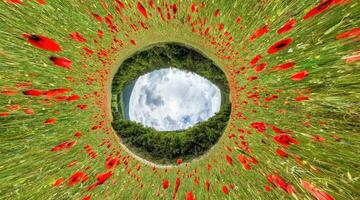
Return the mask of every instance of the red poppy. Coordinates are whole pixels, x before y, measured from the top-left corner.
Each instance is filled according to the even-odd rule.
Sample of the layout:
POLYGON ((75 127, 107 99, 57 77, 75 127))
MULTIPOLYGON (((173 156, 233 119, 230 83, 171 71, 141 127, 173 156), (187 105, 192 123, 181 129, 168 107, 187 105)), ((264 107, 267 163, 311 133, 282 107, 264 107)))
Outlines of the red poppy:
POLYGON ((293 68, 295 64, 295 62, 287 62, 289 63, 284 63, 273 67, 272 70, 285 70, 293 68))
POLYGON ((261 58, 262 60, 262 55, 259 54, 259 55, 254 56, 250 62, 251 67, 252 66, 256 64, 261 58))
POLYGON ((301 183, 305 189, 309 192, 318 200, 334 200, 334 198, 332 196, 325 192, 311 185, 307 182, 303 180, 301 180, 301 183))
POLYGON ((39 96, 43 94, 43 91, 39 90, 32 89, 24 91, 23 90, 23 94, 31 96, 39 96))
POLYGON ((256 129, 257 131, 257 132, 261 133, 265 132, 266 128, 266 124, 263 122, 254 122, 252 123, 251 123, 250 127, 256 129))
POLYGON ((323 1, 314 8, 307 13, 303 18, 305 20, 310 19, 312 17, 322 13, 323 12, 329 9, 332 4, 335 1, 333 0, 327 0, 323 1))
POLYGON ((219 16, 219 9, 217 9, 216 11, 215 9, 214 16, 217 17, 219 16))
POLYGON ((306 70, 302 70, 304 71, 301 71, 294 73, 291 77, 292 80, 296 81, 300 81, 302 80, 309 75, 308 71, 306 70))
POLYGON ((301 143, 287 134, 281 134, 274 137, 274 139, 275 141, 284 146, 285 146, 285 147, 290 145, 291 143, 295 144, 299 144, 301 143))
POLYGON ((44 5, 46 4, 46 1, 44 0, 37 0, 38 3, 44 5))
POLYGON ((92 195, 90 194, 86 196, 81 200, 90 200, 92 195))
POLYGON ((299 102, 307 100, 309 100, 309 97, 301 95, 297 96, 299 97, 294 98, 294 100, 299 102))
POLYGON ((176 192, 177 194, 181 181, 180 183, 180 178, 176 178, 174 191, 173 194, 173 199, 176 199, 176 192))
POLYGON ((36 112, 32 109, 25 108, 24 110, 23 108, 24 113, 25 113, 29 115, 31 115, 35 113, 36 112))
POLYGON ((231 157, 227 155, 226 154, 226 159, 229 164, 232 165, 233 165, 233 161, 231 157))
POLYGON ((186 200, 196 200, 196 199, 192 193, 192 191, 190 191, 186 193, 186 200))
POLYGON ((54 152, 61 150, 66 147, 66 146, 68 143, 69 142, 64 142, 52 148, 51 151, 54 152))
POLYGON ((271 191, 271 188, 268 186, 264 186, 264 188, 267 192, 271 191))
POLYGON ((65 100, 70 101, 75 101, 80 99, 80 96, 76 95, 78 94, 74 94, 70 96, 65 100))
POLYGON ((223 193, 227 195, 229 192, 227 187, 226 186, 225 184, 222 188, 223 193))
POLYGON ((61 48, 53 39, 49 38, 39 35, 37 35, 23 34, 24 37, 27 38, 29 43, 38 48, 45 50, 54 52, 58 52, 61 51, 61 48))
POLYGON ((93 17, 95 17, 98 21, 102 21, 103 20, 102 17, 95 13, 91 13, 93 17))
POLYGON ((295 25, 296 21, 296 19, 291 19, 293 20, 290 20, 283 25, 277 32, 279 34, 281 34, 289 31, 293 29, 295 25))
POLYGON ((73 32, 68 35, 72 38, 72 39, 77 41, 80 42, 86 42, 87 40, 78 32, 73 32))
POLYGON ((289 46, 292 42, 293 40, 291 38, 287 38, 282 40, 281 40, 275 43, 271 46, 270 47, 267 52, 268 54, 272 54, 277 53, 277 52, 282 50, 289 46))
POLYGON ((169 186, 169 181, 167 180, 163 180, 162 187, 163 185, 163 189, 167 189, 169 186))
POLYGON ((17 4, 21 4, 22 2, 22 0, 7 0, 8 3, 17 4))
POLYGON ((49 58, 53 63, 54 64, 60 67, 66 68, 67 69, 71 69, 72 63, 72 61, 64 57, 55 57, 53 56, 49 58))
POLYGON ((270 26, 266 25, 261 28, 255 31, 255 33, 250 37, 250 41, 253 41, 258 38, 262 37, 265 33, 269 32, 269 27, 270 26))
POLYGON ((178 166, 179 165, 183 162, 182 159, 178 159, 176 162, 178 166))
POLYGON ((282 157, 286 157, 287 159, 288 155, 285 151, 284 151, 280 149, 276 149, 276 153, 280 156, 282 157))
POLYGON ((46 120, 45 119, 44 124, 52 124, 56 122, 58 120, 55 118, 51 118, 46 120))
POLYGON ((283 179, 280 176, 276 175, 269 174, 267 178, 268 182, 272 184, 274 188, 275 187, 279 187, 285 191, 286 192, 290 194, 295 192, 295 191, 293 187, 293 186, 288 183, 283 179))
POLYGON ((345 39, 349 38, 360 37, 360 28, 357 28, 350 30, 336 36, 336 39, 343 39, 347 38, 345 39))
POLYGON ((205 182, 205 187, 208 192, 210 188, 210 183, 207 179, 205 182))
POLYGON ((288 133, 290 131, 284 131, 275 126, 272 126, 272 129, 275 133, 280 134, 284 133, 288 133))
POLYGON ((55 89, 44 91, 42 94, 47 97, 50 98, 64 94, 70 91, 70 89, 60 88, 56 89, 55 89))
POLYGON ((73 186, 77 184, 85 174, 83 172, 79 171, 75 173, 71 176, 70 177, 68 180, 68 182, 67 186, 73 186))
POLYGON ((146 10, 140 2, 138 2, 137 7, 138 11, 146 18, 148 17, 147 14, 146 10))
POLYGON ((266 67, 267 64, 266 63, 262 63, 260 64, 257 66, 256 66, 254 70, 255 70, 255 72, 259 73, 263 71, 266 67))
POLYGON ((112 159, 110 159, 105 163, 106 165, 106 169, 112 169, 116 167, 116 166, 120 164, 120 163, 117 157, 116 157, 112 159))
POLYGON ((63 178, 58 178, 60 179, 56 180, 52 186, 52 187, 56 187, 62 184, 65 179, 63 178))
POLYGON ((83 110, 86 110, 87 109, 87 105, 83 104, 79 104, 78 106, 77 104, 77 107, 83 110))
POLYGON ((99 185, 103 184, 103 183, 111 177, 113 173, 110 171, 108 172, 103 174, 99 174, 96 176, 97 180, 97 182, 92 185, 89 186, 87 190, 88 190, 88 191, 93 189, 99 185))
POLYGON ((317 135, 313 135, 313 136, 312 140, 318 142, 322 142, 326 140, 327 139, 320 137, 322 136, 317 135))

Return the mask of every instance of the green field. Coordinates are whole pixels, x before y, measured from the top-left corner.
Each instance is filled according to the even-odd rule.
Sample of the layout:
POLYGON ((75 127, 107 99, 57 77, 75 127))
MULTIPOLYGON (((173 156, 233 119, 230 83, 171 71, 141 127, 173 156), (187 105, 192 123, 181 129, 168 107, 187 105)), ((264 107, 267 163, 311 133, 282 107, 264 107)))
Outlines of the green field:
POLYGON ((360 51, 360 2, 356 0, 320 0, 311 1, 289 0, 199 0, 191 1, 169 0, 160 1, 141 0, 1 0, 0 5, 0 199, 115 199, 126 200, 130 199, 151 200, 155 199, 218 200, 226 199, 266 200, 281 199, 356 200, 360 198, 360 51), (122 62, 138 51, 158 43, 181 43, 196 49, 216 63, 225 74, 230 87, 231 115, 227 127, 216 145, 200 158, 165 168, 146 163, 121 145, 121 141, 112 128, 112 80, 122 62))

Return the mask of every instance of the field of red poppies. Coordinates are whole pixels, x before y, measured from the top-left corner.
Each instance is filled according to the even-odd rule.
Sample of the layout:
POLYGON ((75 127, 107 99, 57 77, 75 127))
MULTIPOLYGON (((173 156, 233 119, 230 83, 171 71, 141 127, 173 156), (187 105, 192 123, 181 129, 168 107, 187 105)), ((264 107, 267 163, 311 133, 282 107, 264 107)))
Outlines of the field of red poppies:
POLYGON ((149 200, 155 199, 214 200, 226 199, 267 200, 280 199, 355 200, 360 198, 360 47, 360 2, 356 0, 281 1, 277 0, 189 0, 1 0, 0 5, 0 199, 117 199, 126 200, 130 199, 149 200), (160 166, 140 158, 124 147, 112 128, 111 99, 111 82, 121 63, 133 54, 154 44, 167 42, 181 43, 196 48, 222 68, 229 82, 232 112, 227 127, 218 143, 204 155, 190 162, 185 162, 180 156, 174 166, 160 166))

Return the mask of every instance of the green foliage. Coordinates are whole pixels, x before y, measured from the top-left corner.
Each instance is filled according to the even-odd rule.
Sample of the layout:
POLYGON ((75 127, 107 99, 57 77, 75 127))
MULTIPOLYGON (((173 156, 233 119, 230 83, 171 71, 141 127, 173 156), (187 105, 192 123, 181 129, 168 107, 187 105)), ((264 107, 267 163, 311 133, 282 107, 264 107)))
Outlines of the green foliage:
POLYGON ((144 127, 142 124, 120 118, 117 119, 112 122, 113 127, 126 145, 131 149, 133 148, 140 152, 147 154, 147 157, 158 162, 165 163, 170 163, 175 162, 177 158, 182 158, 186 160, 189 160, 204 153, 216 143, 225 129, 228 121, 231 110, 231 104, 229 103, 223 105, 217 114, 206 121, 198 124, 190 128, 183 131, 158 131, 153 128, 144 127))

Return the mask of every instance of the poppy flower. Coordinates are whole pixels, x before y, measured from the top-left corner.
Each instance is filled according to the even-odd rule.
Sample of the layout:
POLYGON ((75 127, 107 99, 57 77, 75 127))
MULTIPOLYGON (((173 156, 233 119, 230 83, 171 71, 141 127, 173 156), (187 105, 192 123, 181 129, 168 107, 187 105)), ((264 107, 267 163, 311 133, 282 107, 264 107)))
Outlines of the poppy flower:
POLYGON ((326 140, 326 139, 318 135, 313 135, 312 140, 316 142, 322 142, 326 140))
POLYGON ((183 162, 182 159, 178 159, 176 162, 178 166, 179 165, 183 162))
POLYGON ((74 94, 70 96, 65 100, 70 101, 75 101, 80 99, 80 96, 76 95, 78 94, 74 94))
POLYGON ((146 18, 148 18, 146 9, 144 7, 140 2, 138 2, 137 7, 138 11, 146 18))
POLYGON ((300 81, 302 80, 309 75, 308 71, 306 70, 302 70, 304 71, 300 71, 295 73, 291 76, 291 80, 296 81, 300 81))
POLYGON ((207 179, 205 182, 205 187, 208 192, 210 189, 210 183, 207 179))
POLYGON ((270 47, 267 52, 268 54, 272 54, 277 53, 277 52, 282 50, 289 46, 293 41, 291 38, 288 38, 281 40, 277 42, 270 46, 270 47))
POLYGON ((22 0, 7 0, 8 3, 17 4, 21 4, 22 2, 22 0))
POLYGON ((65 179, 63 178, 58 178, 60 179, 56 180, 52 186, 52 187, 56 187, 62 184, 65 179))
POLYGON ((219 9, 217 9, 216 11, 215 9, 214 16, 217 17, 219 16, 219 9))
POLYGON ((259 65, 255 67, 254 71, 258 73, 262 72, 266 67, 267 64, 266 63, 263 63, 259 64, 259 65))
POLYGON ((66 58, 62 57, 55 57, 53 56, 49 58, 53 63, 54 64, 60 67, 66 68, 67 69, 71 69, 72 63, 72 61, 66 58))
POLYGON ((22 35, 27 39, 30 44, 40 49, 54 52, 58 52, 62 50, 61 49, 60 45, 53 40, 54 39, 48 38, 40 35, 36 35, 24 34, 22 35))
POLYGON ((93 17, 99 21, 102 21, 103 20, 102 17, 95 13, 91 13, 93 17))
POLYGON ((23 113, 30 115, 34 114, 36 112, 32 109, 26 108, 22 110, 25 112, 23 113))
POLYGON ((70 91, 70 89, 60 88, 56 89, 54 89, 45 91, 42 93, 43 95, 49 98, 55 97, 66 93, 70 91))
POLYGON ((279 187, 285 191, 286 192, 290 194, 294 193, 295 191, 293 187, 293 186, 288 183, 282 178, 280 176, 276 175, 269 174, 267 177, 268 182, 272 184, 274 188, 275 187, 279 187))
POLYGON ((176 199, 176 194, 178 191, 180 184, 181 183, 180 178, 176 178, 174 191, 173 192, 173 199, 176 199))
POLYGON ((58 120, 55 118, 51 118, 46 120, 45 119, 44 124, 52 124, 56 122, 58 120))
POLYGON ((297 96, 299 97, 294 98, 294 100, 299 102, 309 100, 309 97, 302 95, 297 96))
POLYGON ((251 123, 250 127, 255 129, 258 131, 256 132, 263 133, 264 133, 266 129, 266 124, 263 122, 254 122, 252 123, 251 123))
POLYGON ((269 32, 269 27, 270 26, 266 25, 261 28, 255 31, 255 33, 250 37, 250 41, 253 41, 258 38, 262 37, 265 33, 269 32))
POLYGON ((287 158, 288 156, 288 154, 284 151, 280 149, 276 149, 276 152, 279 156, 287 158))
POLYGON ((93 189, 99 185, 103 184, 104 182, 110 178, 113 174, 110 170, 109 172, 103 174, 99 174, 96 176, 97 180, 96 183, 93 184, 89 186, 87 190, 88 190, 88 191, 93 189))
POLYGON ((24 96, 25 95, 32 96, 41 96, 43 93, 44 92, 40 90, 30 89, 31 90, 27 90, 23 91, 24 96))
POLYGON ((261 58, 262 60, 262 55, 259 54, 259 55, 254 56, 250 62, 251 67, 252 66, 256 64, 261 58))
POLYGON ((318 200, 334 200, 334 198, 332 196, 325 192, 313 186, 307 182, 303 180, 301 180, 301 182, 302 186, 318 200))
POLYGON ((11 114, 9 112, 0 112, 0 117, 7 117, 11 114))
POLYGON ((112 159, 109 159, 106 163, 106 169, 112 169, 116 167, 116 166, 120 164, 120 162, 119 162, 117 157, 116 157, 112 159))
POLYGON ((74 40, 80 42, 86 42, 87 40, 78 32, 73 32, 68 35, 74 40))
POLYGON ((301 143, 287 134, 281 134, 276 136, 273 139, 280 144, 286 147, 287 146, 291 145, 292 143, 295 144, 299 144, 301 143))
POLYGON ((169 186, 169 181, 167 180, 163 180, 162 187, 163 185, 163 189, 167 189, 169 186))
POLYGON ((226 159, 229 164, 232 165, 233 165, 233 161, 231 157, 227 155, 226 154, 226 159))
POLYGON ((89 195, 85 196, 82 200, 90 200, 92 196, 90 193, 89 195))
POLYGON ((329 9, 332 4, 335 1, 333 0, 327 0, 323 1, 315 7, 308 12, 303 18, 305 20, 311 19, 310 18, 320 14, 329 9))
POLYGON ((227 195, 228 195, 229 192, 227 186, 225 184, 222 188, 223 193, 227 195))
POLYGON ((86 110, 87 109, 87 105, 83 104, 80 104, 76 106, 82 110, 86 110))
POLYGON ((71 176, 70 177, 68 180, 68 182, 67 186, 73 186, 77 184, 85 174, 83 172, 79 171, 75 173, 71 176))
POLYGON ((273 67, 272 70, 285 70, 293 68, 295 64, 295 62, 287 62, 289 63, 284 63, 273 67))
POLYGON ((284 24, 277 32, 279 35, 283 33, 287 32, 293 29, 295 25, 296 21, 296 19, 293 19, 289 21, 284 24))
POLYGON ((336 39, 345 39, 357 37, 360 37, 360 28, 357 28, 350 30, 336 36, 336 39))
POLYGON ((196 199, 193 194, 192 191, 190 191, 186 193, 186 200, 196 200, 196 199))

